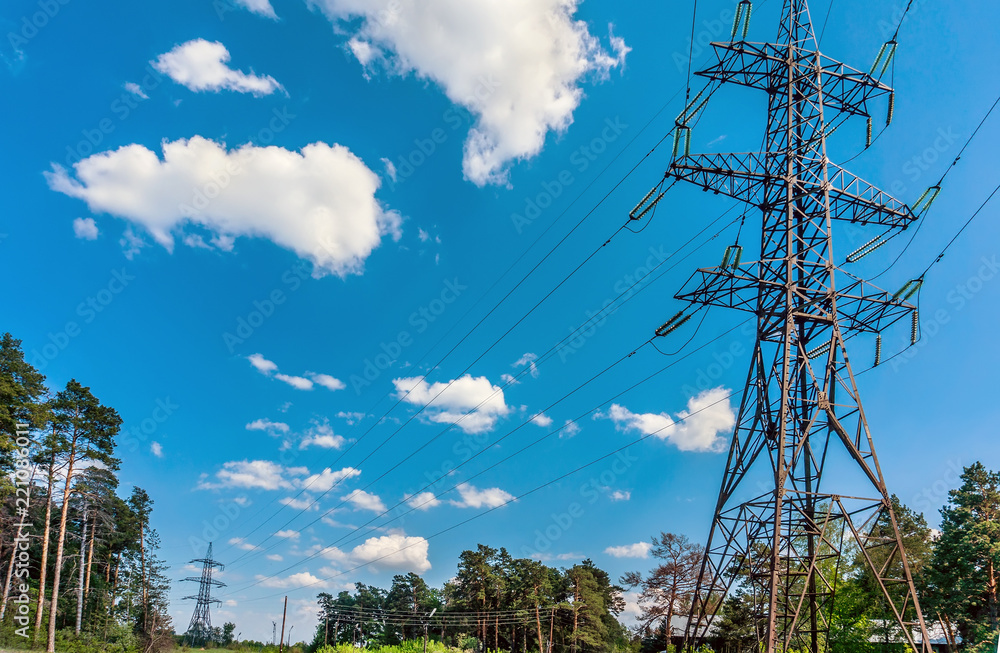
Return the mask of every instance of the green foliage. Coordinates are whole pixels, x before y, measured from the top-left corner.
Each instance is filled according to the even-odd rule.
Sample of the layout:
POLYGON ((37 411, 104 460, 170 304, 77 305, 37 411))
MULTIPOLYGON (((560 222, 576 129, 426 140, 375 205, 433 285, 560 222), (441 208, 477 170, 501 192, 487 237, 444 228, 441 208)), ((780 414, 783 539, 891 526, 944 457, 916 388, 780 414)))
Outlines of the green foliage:
POLYGON ((942 511, 941 535, 936 544, 926 577, 927 595, 926 606, 936 612, 946 614, 956 623, 964 641, 974 647, 985 641, 993 641, 1000 625, 998 621, 998 584, 1000 580, 1000 473, 990 471, 978 462, 965 469, 961 477, 962 485, 949 493, 949 503, 942 511))
MULTIPOLYGON (((394 645, 382 645, 370 647, 366 650, 376 653, 423 653, 423 640, 406 640, 394 645)), ((427 653, 463 653, 463 649, 447 646, 431 639, 427 644, 427 653)), ((315 653, 357 653, 357 649, 349 644, 339 644, 334 646, 321 646, 315 653)))

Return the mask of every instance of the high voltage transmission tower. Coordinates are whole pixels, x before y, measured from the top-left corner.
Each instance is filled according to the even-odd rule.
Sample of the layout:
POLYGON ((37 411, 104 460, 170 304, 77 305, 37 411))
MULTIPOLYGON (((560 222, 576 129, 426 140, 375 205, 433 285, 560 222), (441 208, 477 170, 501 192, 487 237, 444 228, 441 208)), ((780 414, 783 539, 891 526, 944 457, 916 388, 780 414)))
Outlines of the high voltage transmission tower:
MULTIPOLYGON (((731 83, 767 92, 768 109, 765 152, 733 154, 690 154, 690 123, 705 104, 698 94, 677 120, 672 160, 664 179, 683 180, 746 203, 761 214, 760 260, 747 262, 738 241, 727 249, 720 267, 699 269, 675 298, 703 307, 719 306, 751 312, 756 318, 756 342, 685 638, 691 643, 703 637, 729 592, 739 587, 753 598, 760 641, 768 653, 802 648, 816 653, 828 647, 836 583, 849 554, 863 561, 866 576, 882 597, 893 632, 915 650, 930 653, 930 644, 892 504, 877 458, 844 342, 854 334, 877 334, 896 321, 911 315, 916 336, 916 308, 905 301, 916 292, 913 282, 893 296, 841 270, 834 259, 832 225, 837 221, 881 227, 885 238, 915 221, 914 210, 827 159, 826 138, 852 116, 867 117, 871 137, 870 102, 888 96, 888 125, 893 111, 893 90, 880 81, 896 46, 888 43, 869 74, 855 70, 818 52, 806 0, 784 0, 776 43, 747 43, 750 1, 740 2, 730 43, 712 43, 718 61, 698 74, 709 79, 708 98, 719 83, 731 83)), ((656 332, 664 336, 691 317, 680 313, 656 332)), ((846 259, 851 262, 877 248, 878 237, 846 259)), ((632 215, 657 202, 653 189, 632 215)))
POLYGON ((211 598, 211 587, 225 587, 225 583, 212 578, 214 568, 224 569, 224 565, 212 559, 212 543, 209 544, 205 558, 190 560, 191 564, 202 563, 202 572, 200 577, 189 577, 182 580, 187 581, 199 582, 198 594, 184 597, 184 600, 195 599, 197 603, 185 636, 190 644, 201 645, 211 640, 213 636, 213 631, 210 614, 210 604, 222 602, 220 600, 211 598))

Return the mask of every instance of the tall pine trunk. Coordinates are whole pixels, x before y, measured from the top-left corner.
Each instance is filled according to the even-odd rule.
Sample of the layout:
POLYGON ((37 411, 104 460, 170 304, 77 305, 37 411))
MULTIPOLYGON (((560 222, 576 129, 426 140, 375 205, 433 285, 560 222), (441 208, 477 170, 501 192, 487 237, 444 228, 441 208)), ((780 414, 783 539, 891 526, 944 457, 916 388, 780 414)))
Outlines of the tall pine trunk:
POLYGON ((579 581, 576 581, 574 587, 574 602, 573 619, 572 642, 572 652, 577 653, 577 636, 579 621, 579 609, 578 605, 580 598, 579 585, 579 581))
POLYGON ((998 580, 995 566, 992 560, 988 564, 988 581, 989 611, 991 623, 991 628, 995 631, 998 627, 998 608, 997 604, 998 592, 998 580))
POLYGON ((86 601, 89 595, 90 582, 94 553, 96 528, 96 520, 91 526, 91 533, 86 568, 86 575, 84 587, 84 597, 86 601))
POLYGON ((0 599, 0 621, 2 621, 5 614, 9 598, 9 593, 17 551, 17 543, 12 541, 12 546, 10 560, 5 578, 5 581, 2 593, 2 599, 0 599))
MULTIPOLYGON (((536 600, 535 612, 537 633, 538 645, 538 649, 539 653, 544 653, 543 644, 543 638, 542 627, 540 619, 540 607, 536 600)), ((538 589, 539 588, 535 587, 536 596, 537 598, 538 589)))
POLYGON ((54 451, 51 456, 48 472, 48 489, 42 543, 42 554, 40 562, 39 587, 36 608, 35 622, 33 636, 33 645, 37 645, 42 626, 44 610, 44 602, 49 549, 50 531, 54 478, 55 455, 54 451))
POLYGON ((76 450, 76 437, 74 436, 71 447, 66 476, 57 542, 55 568, 53 574, 53 582, 48 629, 47 653, 55 653, 55 636, 58 607, 59 588, 69 507, 69 502, 76 450))
POLYGON ((143 630, 145 631, 147 626, 148 600, 146 571, 144 541, 144 536, 145 524, 140 522, 140 542, 141 564, 141 593, 143 616, 143 630))
MULTIPOLYGON (((109 618, 114 615, 115 603, 117 596, 118 578, 122 554, 120 550, 117 555, 113 579, 111 582, 111 590, 110 603, 108 607, 108 613, 105 617, 105 625, 104 629, 106 637, 109 618)), ((109 554, 108 570, 110 570, 110 552, 109 554)))
POLYGON ((80 551, 78 593, 75 628, 75 634, 79 635, 82 627, 83 608, 84 598, 85 559, 87 532, 87 510, 85 504, 83 515, 80 551))

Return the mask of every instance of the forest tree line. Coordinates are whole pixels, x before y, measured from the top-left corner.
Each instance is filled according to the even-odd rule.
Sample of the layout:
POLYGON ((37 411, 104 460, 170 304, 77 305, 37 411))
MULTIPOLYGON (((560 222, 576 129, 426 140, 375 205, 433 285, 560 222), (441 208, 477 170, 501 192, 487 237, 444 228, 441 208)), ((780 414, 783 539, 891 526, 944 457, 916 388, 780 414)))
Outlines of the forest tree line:
MULTIPOLYGON (((555 569, 533 559, 514 559, 504 550, 481 545, 460 555, 456 577, 441 588, 430 587, 418 574, 396 575, 388 589, 357 583, 353 592, 319 594, 320 621, 310 650, 341 644, 360 647, 395 646, 409 640, 426 638, 467 650, 567 652, 629 651, 647 653, 674 650, 681 643, 678 631, 668 634, 667 625, 690 614, 704 554, 704 547, 682 535, 663 533, 653 538, 649 552, 655 563, 652 570, 628 572, 616 581, 588 560, 567 569, 555 569), (638 612, 635 625, 629 630, 619 621, 625 606, 624 593, 630 590, 636 592, 638 612)), ((930 529, 924 516, 891 497, 898 525, 924 617, 932 632, 943 633, 945 650, 993 653, 1000 633, 998 587, 1000 564, 1000 475, 977 462, 965 469, 942 510, 941 530, 930 529)), ((850 653, 884 653, 905 650, 892 610, 860 549, 848 546, 841 561, 821 561, 822 573, 835 583, 828 638, 820 643, 823 650, 850 653)), ((708 641, 714 649, 728 653, 753 653, 764 630, 764 605, 754 600, 753 581, 737 577, 730 593, 717 608, 717 625, 708 641)), ((886 548, 867 550, 875 564, 901 576, 901 561, 886 548)), ((885 513, 874 524, 872 536, 881 537, 893 531, 885 513)), ((916 616, 911 602, 904 617, 911 620, 916 616)))
POLYGON ((566 569, 550 567, 537 560, 512 557, 506 549, 481 545, 460 554, 456 577, 441 588, 430 587, 418 574, 395 575, 388 590, 357 582, 353 592, 343 591, 336 595, 319 593, 319 623, 311 648, 340 644, 368 647, 391 646, 425 636, 448 645, 468 650, 540 651, 555 650, 588 653, 629 649, 629 633, 617 618, 625 608, 623 589, 589 559, 566 569))
POLYGON ((118 494, 116 442, 122 421, 115 409, 102 403, 89 388, 74 379, 55 392, 47 387, 45 377, 26 360, 20 342, 7 332, 0 339, 0 580, 0 643, 20 648, 44 646, 49 653, 64 639, 100 642, 100 649, 126 651, 159 649, 170 641, 172 628, 167 611, 168 584, 163 563, 158 556, 159 537, 150 524, 153 501, 143 489, 134 486, 125 498, 118 494))

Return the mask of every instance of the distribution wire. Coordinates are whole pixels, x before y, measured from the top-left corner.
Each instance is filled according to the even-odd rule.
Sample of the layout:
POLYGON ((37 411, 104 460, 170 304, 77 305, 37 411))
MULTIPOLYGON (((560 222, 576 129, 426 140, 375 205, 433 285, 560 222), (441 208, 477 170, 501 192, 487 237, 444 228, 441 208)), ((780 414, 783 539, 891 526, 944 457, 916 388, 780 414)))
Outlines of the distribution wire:
MULTIPOLYGON (((559 221, 593 185, 649 127, 681 93, 683 89, 678 89, 645 124, 642 128, 608 164, 528 247, 446 333, 421 358, 417 365, 433 351, 451 332, 499 283, 524 257, 559 221)), ((533 268, 453 347, 430 369, 435 369, 483 323, 552 253, 570 235, 568 234, 533 268)), ((673 132, 668 132, 619 180, 581 220, 573 229, 570 234, 608 199, 669 136, 673 132)), ((367 430, 350 444, 329 466, 334 466, 352 449, 357 445, 390 413, 404 401, 409 391, 402 396, 367 430)), ((269 517, 245 534, 242 539, 247 538, 280 513, 286 507, 282 505, 269 517)), ((373 409, 392 393, 391 389, 374 404, 373 409)), ((296 499, 309 489, 308 485, 301 489, 292 499, 296 499)), ((254 518, 265 510, 263 505, 250 519, 254 518)), ((230 544, 224 551, 231 549, 234 545, 230 544)))
MULTIPOLYGON (((1000 96, 999 94, 993 103, 970 136, 966 141, 956 157, 952 161, 942 174, 938 181, 932 188, 936 188, 940 190, 944 182, 948 175, 958 164, 966 150, 976 137, 992 113, 1000 103, 1000 96)), ((926 213, 929 212, 929 206, 915 228, 907 243, 892 262, 881 272, 873 277, 872 280, 878 279, 894 267, 899 261, 912 244, 924 223, 926 222, 926 213)), ((889 241, 895 234, 884 240, 889 241)))
MULTIPOLYGON (((672 259, 685 248, 711 227, 715 225, 720 219, 730 212, 735 208, 735 205, 729 209, 710 223, 704 228, 694 236, 682 245, 678 250, 662 261, 656 266, 651 270, 650 274, 657 269, 672 259)), ((563 343, 576 337, 576 332, 584 330, 587 328, 587 324, 591 321, 599 321, 603 319, 608 316, 601 316, 601 313, 606 309, 611 307, 609 304, 609 307, 602 308, 601 310, 582 325, 568 336, 564 338, 562 342, 558 343, 549 350, 550 352, 554 351, 563 343)), ((246 551, 235 559, 232 564, 234 564, 240 560, 249 557, 253 555, 257 555, 264 552, 257 549, 253 549, 246 551)), ((666 270, 660 273, 654 280, 654 281, 659 279, 665 274, 674 268, 682 262, 691 256, 696 251, 701 248, 699 247, 694 250, 687 255, 682 259, 666 270)), ((339 486, 344 479, 342 479, 339 481, 332 487, 324 492, 315 500, 310 504, 310 506, 315 504, 319 499, 326 495, 334 489, 339 486)), ((612 304, 623 296, 629 295, 629 294, 634 287, 639 284, 643 280, 639 280, 627 289, 617 297, 615 299, 612 304)), ((283 524, 278 530, 282 529, 289 525, 292 521, 305 512, 308 508, 301 510, 295 515, 283 524)), ((600 247, 596 250, 590 255, 592 256, 604 246, 610 242, 610 239, 600 247)), ((708 242, 715 239, 722 232, 720 231, 713 236, 708 242)), ((262 544, 273 537, 273 534, 264 539, 262 544)), ((333 465, 335 465, 343 456, 343 454, 334 461, 333 465)), ((628 296, 625 301, 627 301, 635 296, 628 296)), ((518 375, 521 376, 528 370, 524 370, 518 375)), ((399 430, 398 428, 396 432, 391 435, 390 434, 390 438, 394 436, 399 430)), ((269 519, 256 527, 258 528, 268 521, 269 519)), ((636 295, 644 289, 644 287, 635 293, 636 295)), ((732 223, 728 225, 723 229, 730 227, 732 223)), ((508 387, 506 386, 511 384, 509 381, 504 387, 508 387)), ((275 547, 273 546, 266 549, 269 550, 275 547)), ((620 229, 614 233, 618 233, 622 230, 620 229)), ((554 288, 549 294, 550 294, 556 290, 554 288)), ((379 448, 385 444, 383 441, 382 445, 379 445, 379 448)), ((615 310, 615 311, 620 308, 620 304, 615 310)), ((365 460, 373 454, 373 451, 365 460)), ((303 493, 300 491, 299 495, 296 495, 296 497, 303 493)), ((622 302, 623 305, 626 302, 622 302)), ((515 327, 511 327, 511 331, 512 329, 515 327)), ((505 336, 501 336, 501 340, 502 338, 505 336)), ((516 323, 514 326, 517 327, 516 323)), ((610 315, 611 313, 607 314, 610 315)))
MULTIPOLYGON (((526 313, 523 315, 484 351, 464 368, 456 377, 443 386, 440 390, 402 423, 384 440, 357 463, 355 467, 362 465, 387 444, 408 425, 415 420, 460 378, 464 375, 525 320, 553 294, 560 288, 605 247, 627 226, 627 221, 615 231, 612 236, 594 250, 526 313)), ((283 524, 278 530, 285 528, 300 515, 307 511, 322 498, 341 485, 347 479, 344 477, 335 482, 331 487, 310 501, 306 507, 283 524)), ((251 551, 247 551, 236 558, 233 564, 248 556, 251 551)), ((556 247, 572 234, 572 229, 556 247)), ((265 538, 262 543, 274 537, 273 533, 265 538)), ((543 258, 532 272, 546 259, 543 258)), ((582 219, 574 229, 582 224, 582 219)), ((470 414, 466 413, 462 419, 470 414)), ((340 460, 340 456, 333 464, 340 460)), ((554 247, 549 253, 555 251, 554 247)), ((420 379, 426 379, 425 375, 420 379)))
MULTIPOLYGON (((494 312, 498 309, 500 305, 530 277, 534 272, 587 218, 601 206, 620 185, 626 181, 643 162, 669 137, 672 130, 660 139, 626 174, 622 179, 618 181, 590 211, 578 222, 576 226, 547 253, 539 263, 534 266, 482 319, 473 326, 471 330, 430 369, 436 369, 459 346, 494 312)), ((570 204, 516 260, 460 319, 459 322, 474 309, 477 304, 501 281, 534 246, 569 210, 611 166, 652 123, 680 93, 679 89, 670 98, 615 157, 583 190, 570 204)), ((393 410, 402 403, 412 390, 411 389, 398 398, 395 404, 390 407, 388 411, 357 439, 352 442, 329 466, 335 466, 341 459, 373 430, 393 410)), ((283 510, 286 505, 282 505, 269 517, 245 534, 241 539, 245 539, 261 528, 283 510)), ((440 340, 421 357, 421 361, 439 344, 447 337, 458 323, 458 321, 440 340)), ((292 499, 296 499, 308 490, 312 482, 298 491, 292 499)), ((690 65, 693 58, 689 57, 689 71, 687 83, 687 91, 690 92, 690 65)), ((373 407, 381 403, 392 391, 390 390, 375 403, 373 407)), ((264 506, 251 517, 255 517, 264 511, 264 506)), ((441 391, 444 392, 453 383, 454 379, 441 391)), ((227 551, 235 545, 231 543, 225 550, 227 551)), ((298 514, 303 514, 308 508, 300 510, 298 514)), ((238 560, 244 557, 245 553, 236 558, 238 560)), ((492 347, 479 357, 481 359, 492 347)), ((386 443, 383 442, 373 453, 386 443)), ((694 17, 692 23, 692 34, 694 27, 694 17)), ((421 379, 426 379, 426 375, 422 375, 421 379)), ((695 0, 695 15, 697 9, 695 0)), ((692 53, 693 51, 693 38, 692 40, 692 53)), ((763 5, 768 1, 764 0, 763 5)), ((271 537, 270 535, 265 541, 271 537)))
MULTIPOLYGON (((917 280, 922 281, 933 267, 942 260, 948 250, 1000 190, 1000 184, 998 184, 989 195, 977 209, 964 223, 954 236, 948 242, 937 257, 929 264, 917 280)), ((881 360, 880 365, 886 364, 904 353, 917 343, 911 341, 911 344, 887 359, 881 360)), ((859 376, 871 370, 876 366, 873 366, 861 372, 854 376, 859 376)))
MULTIPOLYGON (((463 482, 469 482, 566 429, 571 424, 575 423, 667 371, 679 363, 750 322, 751 321, 747 319, 715 337, 679 359, 672 362, 569 421, 561 427, 540 437, 504 458, 481 470, 463 482)), ((362 537, 360 531, 410 500, 404 499, 331 543, 331 547, 343 542, 350 543, 362 537)), ((447 476, 460 469, 531 422, 530 418, 489 446, 484 448, 467 460, 451 469, 440 478, 447 476)), ((579 387, 541 411, 544 412, 559 404, 569 396, 634 355, 649 341, 642 345, 623 357, 579 387)), ((321 550, 280 570, 267 578, 275 577, 321 555, 321 550)), ((410 509, 384 522, 375 528, 382 528, 396 520, 402 518, 421 507, 411 505, 410 509)), ((417 496, 438 484, 438 479, 415 491, 412 496, 417 496)), ((461 483, 436 493, 435 499, 456 489, 461 483)), ((231 591, 231 593, 248 589, 262 582, 266 578, 231 591)))
MULTIPOLYGON (((556 353, 563 344, 576 338, 578 334, 588 329, 590 324, 599 322, 613 314, 625 304, 683 262, 707 244, 713 241, 726 229, 732 226, 735 221, 729 223, 701 245, 660 273, 642 288, 632 292, 635 287, 641 284, 658 269, 670 261, 735 208, 736 204, 721 214, 683 244, 677 250, 654 267, 647 276, 639 279, 623 291, 608 304, 554 345, 540 357, 539 364, 556 353), (621 298, 625 298, 620 304, 616 305, 621 298)), ((366 489, 414 455, 436 440, 451 428, 474 412, 498 393, 504 390, 530 371, 527 367, 488 397, 415 451, 362 489, 366 489)), ((241 559, 262 555, 274 548, 277 543, 265 549, 256 549, 245 552, 230 565, 231 568, 241 559)), ((310 526, 341 505, 342 503, 310 522, 310 526)), ((285 523, 278 530, 285 528, 301 514, 300 512, 285 523)), ((318 497, 317 501, 335 488, 331 488, 318 497)))
MULTIPOLYGON (((500 504, 443 529, 423 539, 399 548, 372 560, 364 562, 335 574, 301 586, 289 591, 295 591, 329 581, 377 563, 386 558, 397 555, 403 551, 445 534, 508 505, 534 494, 541 490, 595 465, 626 450, 631 447, 659 434, 663 431, 670 428, 731 399, 743 390, 737 390, 680 418, 672 423, 646 434, 591 461, 514 497, 500 504)), ((277 593, 249 599, 243 599, 244 602, 263 600, 286 594, 287 590, 277 593)), ((268 575, 251 585, 240 589, 246 589, 274 577, 268 575)))

